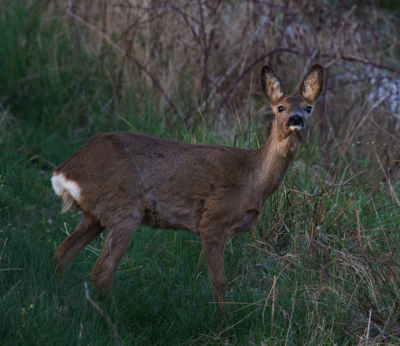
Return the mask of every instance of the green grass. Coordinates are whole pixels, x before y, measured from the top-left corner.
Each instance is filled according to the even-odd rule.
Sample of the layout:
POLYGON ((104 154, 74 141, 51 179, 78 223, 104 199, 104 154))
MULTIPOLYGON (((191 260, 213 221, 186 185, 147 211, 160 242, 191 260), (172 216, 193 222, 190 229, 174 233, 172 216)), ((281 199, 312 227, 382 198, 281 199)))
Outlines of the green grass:
POLYGON ((100 57, 75 48, 73 29, 61 24, 58 17, 42 22, 41 7, 28 9, 17 1, 9 2, 0 15, 0 179, 0 337, 1 345, 109 345, 114 343, 113 330, 85 297, 84 283, 88 282, 90 294, 116 326, 122 345, 348 345, 382 340, 398 345, 399 305, 399 207, 380 185, 368 175, 354 178, 341 160, 329 170, 324 166, 315 132, 310 143, 303 148, 283 186, 268 201, 262 220, 254 233, 237 236, 228 243, 225 252, 228 298, 226 321, 218 318, 204 258, 197 269, 201 248, 198 237, 183 231, 176 232, 139 227, 116 276, 112 298, 100 300, 90 281, 89 275, 105 238, 100 237, 77 256, 62 282, 51 274, 54 251, 74 228, 80 217, 79 213, 60 214, 61 202, 51 189, 50 178, 54 165, 60 164, 91 136, 100 131, 129 130, 129 126, 114 114, 119 113, 141 132, 189 141, 192 134, 197 142, 220 143, 225 141, 201 126, 190 134, 180 127, 178 119, 165 120, 165 111, 152 103, 152 90, 125 82, 123 86, 124 102, 113 101, 113 86, 108 77, 111 64, 106 55, 100 57), (361 226, 357 226, 356 210, 361 226))

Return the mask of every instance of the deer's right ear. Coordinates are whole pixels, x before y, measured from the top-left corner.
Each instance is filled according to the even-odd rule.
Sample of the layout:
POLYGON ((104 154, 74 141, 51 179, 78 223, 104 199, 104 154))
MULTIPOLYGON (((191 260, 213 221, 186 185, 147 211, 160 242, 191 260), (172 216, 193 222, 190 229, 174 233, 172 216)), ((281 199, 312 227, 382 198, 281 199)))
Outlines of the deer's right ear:
POLYGON ((314 65, 305 77, 301 85, 300 90, 300 94, 307 99, 310 103, 314 103, 320 94, 323 86, 323 68, 319 65, 314 65))
POLYGON ((266 98, 270 101, 271 105, 276 105, 284 94, 283 84, 279 78, 269 66, 264 66, 261 73, 261 81, 264 94, 266 98))

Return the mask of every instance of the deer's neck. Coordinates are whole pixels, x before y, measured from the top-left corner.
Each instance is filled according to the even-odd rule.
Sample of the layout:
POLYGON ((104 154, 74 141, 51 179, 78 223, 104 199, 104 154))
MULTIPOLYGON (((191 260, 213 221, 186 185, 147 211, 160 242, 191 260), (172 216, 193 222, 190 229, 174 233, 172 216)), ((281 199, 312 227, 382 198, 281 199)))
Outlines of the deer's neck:
POLYGON ((259 180, 263 193, 262 192, 264 202, 279 186, 282 182, 294 160, 296 154, 300 146, 300 142, 296 136, 291 136, 277 143, 276 128, 277 127, 273 126, 270 137, 266 143, 259 149, 260 160, 261 164, 258 171, 259 180))

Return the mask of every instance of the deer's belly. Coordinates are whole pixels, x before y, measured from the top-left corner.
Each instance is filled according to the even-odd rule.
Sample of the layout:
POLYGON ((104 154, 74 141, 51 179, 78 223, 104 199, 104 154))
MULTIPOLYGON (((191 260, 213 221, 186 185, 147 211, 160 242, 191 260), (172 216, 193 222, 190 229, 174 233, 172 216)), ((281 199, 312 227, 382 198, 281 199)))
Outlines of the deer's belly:
POLYGON ((147 209, 142 224, 149 226, 153 228, 172 229, 178 230, 179 229, 184 229, 197 234, 199 233, 198 227, 201 216, 201 210, 197 209, 187 208, 183 208, 175 207, 163 208, 159 207, 157 208, 147 209))
POLYGON ((249 210, 247 211, 246 211, 241 219, 237 221, 233 227, 231 232, 234 234, 246 232, 248 232, 255 228, 259 219, 261 213, 257 210, 249 210))

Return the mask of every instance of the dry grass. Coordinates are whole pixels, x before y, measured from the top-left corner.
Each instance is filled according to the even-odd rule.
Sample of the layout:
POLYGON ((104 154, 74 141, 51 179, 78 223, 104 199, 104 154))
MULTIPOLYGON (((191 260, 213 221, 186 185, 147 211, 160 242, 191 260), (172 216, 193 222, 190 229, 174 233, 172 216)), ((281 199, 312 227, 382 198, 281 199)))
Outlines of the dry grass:
MULTIPOLYGON (((136 81, 142 71, 140 82, 154 84, 148 74, 152 75, 169 95, 190 93, 190 98, 203 94, 201 109, 215 111, 222 103, 228 110, 233 111, 232 97, 241 112, 248 103, 250 82, 254 68, 253 82, 258 79, 258 71, 263 64, 267 63, 282 71, 283 77, 291 77, 293 81, 298 81, 307 66, 315 62, 323 63, 327 71, 332 71, 327 89, 327 98, 342 99, 340 91, 351 91, 349 97, 351 102, 362 102, 371 90, 371 78, 382 76, 386 72, 394 72, 399 67, 396 58, 398 43, 396 39, 396 17, 369 6, 361 8, 325 1, 287 1, 281 4, 277 2, 247 1, 232 3, 217 1, 206 2, 162 1, 87 1, 76 2, 72 1, 55 1, 57 11, 76 14, 94 28, 88 31, 82 23, 76 22, 77 45, 96 54, 113 54, 104 45, 105 40, 98 34, 103 33, 124 49, 127 55, 114 58, 115 74, 125 67, 128 77, 136 81)), ((178 100, 183 112, 194 110, 183 100, 178 100)))

